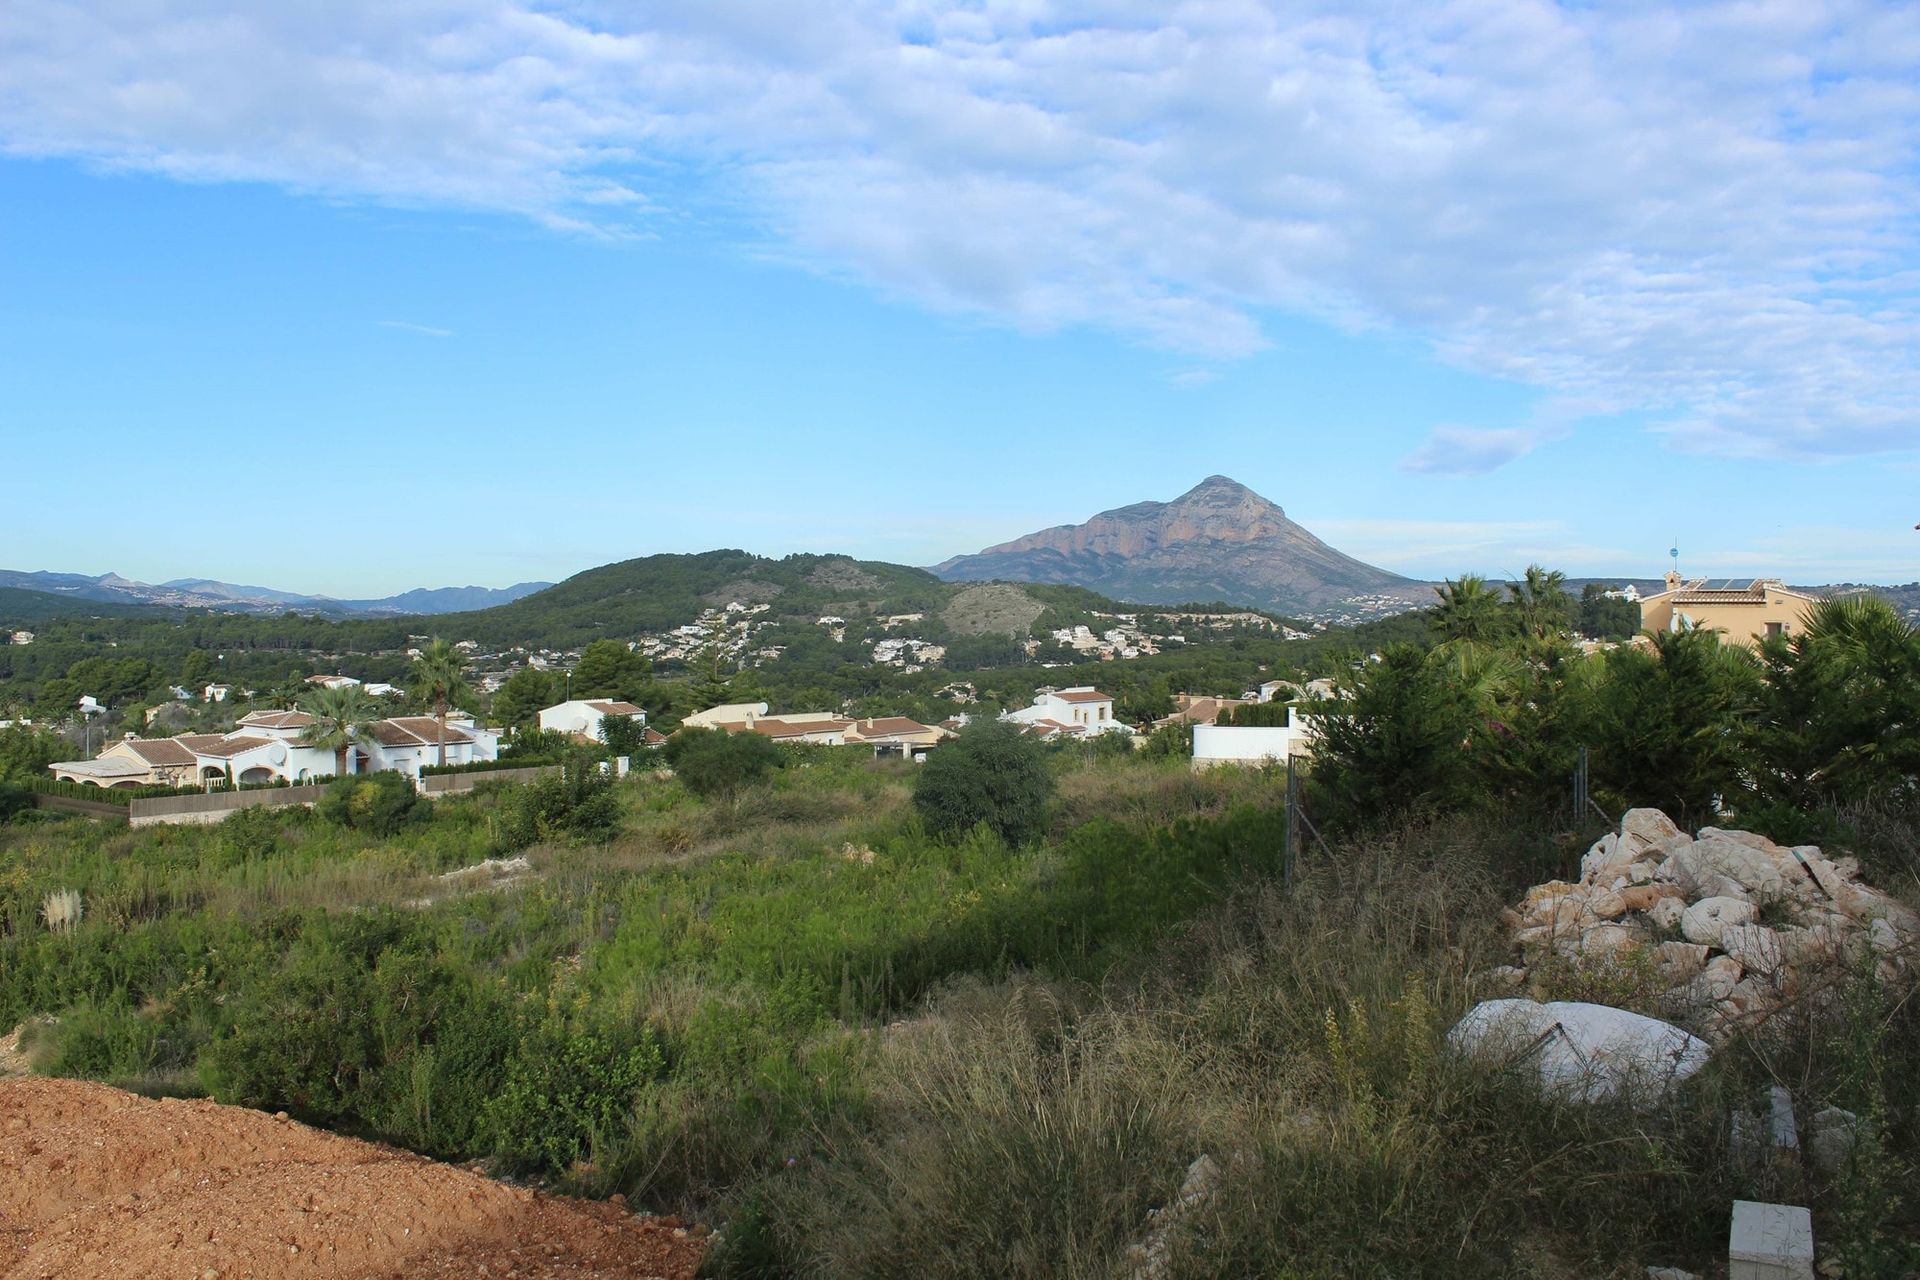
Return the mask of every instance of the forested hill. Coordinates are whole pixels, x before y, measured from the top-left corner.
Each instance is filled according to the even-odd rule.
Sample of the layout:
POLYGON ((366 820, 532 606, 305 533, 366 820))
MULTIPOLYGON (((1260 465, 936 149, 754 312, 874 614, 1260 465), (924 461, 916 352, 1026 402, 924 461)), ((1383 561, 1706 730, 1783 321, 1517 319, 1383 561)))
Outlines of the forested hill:
POLYGON ((704 610, 733 603, 767 604, 776 617, 813 617, 846 611, 904 613, 941 608, 950 590, 930 573, 910 567, 830 555, 795 555, 776 560, 732 549, 681 555, 664 554, 623 561, 587 570, 544 590, 500 607, 432 619, 439 633, 490 643, 572 648, 604 636, 630 637, 690 623, 704 610))

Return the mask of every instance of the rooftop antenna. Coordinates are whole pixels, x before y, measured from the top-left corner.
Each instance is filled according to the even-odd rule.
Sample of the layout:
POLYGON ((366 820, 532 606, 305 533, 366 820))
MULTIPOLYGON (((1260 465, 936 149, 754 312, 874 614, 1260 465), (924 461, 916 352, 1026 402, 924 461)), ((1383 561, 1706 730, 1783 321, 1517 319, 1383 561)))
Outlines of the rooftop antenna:
POLYGON ((1671 546, 1668 553, 1673 562, 1673 571, 1678 574, 1678 560, 1680 552, 1677 546, 1677 538, 1675 538, 1675 545, 1671 546))

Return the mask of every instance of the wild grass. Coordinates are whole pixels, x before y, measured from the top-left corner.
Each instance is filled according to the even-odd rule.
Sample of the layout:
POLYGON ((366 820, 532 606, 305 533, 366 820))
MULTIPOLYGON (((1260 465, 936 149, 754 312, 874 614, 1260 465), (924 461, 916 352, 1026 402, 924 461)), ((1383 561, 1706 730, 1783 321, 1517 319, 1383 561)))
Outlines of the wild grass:
POLYGON ((1443 1033, 1480 995, 1474 976, 1508 959, 1494 919, 1521 864, 1490 853, 1505 841, 1473 823, 1400 830, 1307 863, 1290 889, 1270 877, 1248 882, 1153 949, 1153 962, 1097 987, 1022 979, 935 995, 917 1020, 879 1039, 866 1108, 824 1127, 805 1158, 740 1192, 719 1269, 737 1275, 1107 1276, 1132 1274, 1152 1209, 1170 1203, 1191 1161, 1207 1153, 1225 1170, 1217 1193, 1177 1219, 1168 1236, 1168 1276, 1641 1276, 1653 1264, 1710 1272, 1723 1253, 1729 1201, 1769 1190, 1729 1157, 1727 1114, 1781 1080, 1810 1102, 1836 1101, 1881 1116, 1867 1176, 1837 1178, 1810 1190, 1823 1238, 1863 1259, 1912 1261, 1901 1245, 1917 1224, 1897 1188, 1913 1167, 1912 1108, 1892 1099, 1917 1084, 1915 989, 1860 988, 1846 1010, 1807 1008, 1768 1035, 1728 1047, 1706 1076, 1655 1110, 1569 1104, 1543 1097, 1520 1072, 1494 1072, 1446 1053, 1443 1033))
MULTIPOLYGON (((1651 1264, 1707 1269, 1723 1247, 1728 1200, 1769 1190, 1729 1160, 1726 1116, 1772 1082, 1872 1118, 1855 1170, 1807 1185, 1820 1230, 1870 1275, 1916 1234, 1911 1185, 1920 1081, 1920 1000, 1867 974, 1720 1054, 1707 1074, 1656 1112, 1567 1106, 1444 1052, 1444 1032, 1482 993, 1477 976, 1509 959, 1498 911, 1528 885, 1568 873, 1592 834, 1514 815, 1419 822, 1305 851, 1290 885, 1280 878, 1280 790, 1274 778, 1232 769, 1194 776, 1178 760, 1058 758, 1058 806, 1038 846, 1013 850, 983 832, 951 844, 929 841, 911 811, 911 769, 817 752, 729 800, 701 800, 666 778, 623 784, 624 831, 606 843, 528 848, 534 877, 496 891, 459 891, 434 877, 497 852, 501 792, 438 802, 429 820, 380 838, 299 811, 246 814, 220 827, 113 831, 80 820, 0 828, 0 1027, 50 1014, 31 1051, 39 1067, 159 1091, 205 1091, 454 1158, 490 1157, 569 1189, 687 1213, 724 1228, 721 1275, 1127 1276, 1151 1221, 1202 1153, 1226 1170, 1216 1194, 1163 1224, 1170 1276, 1637 1276, 1651 1264), (47 893, 80 892, 86 915, 60 934, 39 918, 47 893)), ((1913 828, 1883 807, 1831 818, 1881 881, 1913 828)), ((1565 994, 1621 993, 1572 974, 1565 994)))

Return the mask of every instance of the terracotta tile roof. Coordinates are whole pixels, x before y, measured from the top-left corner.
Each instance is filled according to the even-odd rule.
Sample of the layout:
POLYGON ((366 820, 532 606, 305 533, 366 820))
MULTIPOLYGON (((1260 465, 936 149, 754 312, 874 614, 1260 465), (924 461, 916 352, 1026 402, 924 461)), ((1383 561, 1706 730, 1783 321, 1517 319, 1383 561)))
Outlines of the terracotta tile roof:
POLYGON ((798 737, 811 734, 843 732, 852 727, 855 722, 848 720, 813 720, 791 723, 776 717, 763 717, 758 719, 749 727, 751 731, 773 738, 798 737))
POLYGON ((1112 701, 1111 696, 1101 693, 1096 690, 1068 690, 1056 692, 1054 696, 1058 699, 1072 703, 1086 703, 1112 701))
POLYGON ((178 739, 165 738, 161 739, 139 739, 123 740, 122 745, 151 766, 191 766, 195 759, 193 751, 178 739))
POLYGON ((857 721, 851 730, 863 738, 925 734, 934 731, 932 727, 917 722, 909 718, 896 716, 857 721))
POLYGON ((317 718, 305 712, 289 710, 285 711, 254 711, 241 718, 237 723, 243 726, 286 729, 307 727, 317 722, 317 718))
POLYGON ((645 731, 643 738, 644 743, 650 747, 667 742, 667 736, 656 729, 649 726, 645 731))
POLYGON ((590 700, 586 704, 605 715, 623 715, 628 716, 644 714, 644 709, 631 703, 623 701, 612 701, 590 700))
MULTIPOLYGON (((403 747, 417 745, 438 745, 440 725, 431 717, 396 717, 376 722, 369 727, 374 740, 385 747, 403 747)), ((445 731, 445 743, 455 745, 472 742, 473 738, 464 731, 449 725, 445 731)))
POLYGON ((94 777, 117 778, 136 778, 149 776, 149 770, 121 757, 103 756, 91 760, 56 762, 49 765, 49 770, 57 774, 62 772, 94 777))
POLYGON ((218 758, 230 758, 254 749, 270 745, 275 741, 274 739, 241 735, 234 737, 223 737, 195 749, 199 755, 212 756, 218 758))
POLYGON ((185 734, 177 736, 171 740, 186 748, 189 752, 198 753, 207 745, 217 743, 224 740, 224 735, 218 734, 185 734))
MULTIPOLYGON (((413 717, 395 717, 379 723, 394 725, 424 742, 434 744, 440 741, 441 725, 430 716, 413 717)), ((450 724, 445 727, 444 741, 451 745, 473 742, 473 737, 467 732, 450 724)))

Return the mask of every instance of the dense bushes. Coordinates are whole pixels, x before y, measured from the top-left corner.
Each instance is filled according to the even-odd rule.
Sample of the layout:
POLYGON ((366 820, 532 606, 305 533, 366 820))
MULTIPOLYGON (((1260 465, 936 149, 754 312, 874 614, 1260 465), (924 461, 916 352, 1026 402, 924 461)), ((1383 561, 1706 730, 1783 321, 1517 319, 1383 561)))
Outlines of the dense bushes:
POLYGON ((929 832, 938 837, 954 837, 982 824, 1010 846, 1026 844, 1042 830, 1054 783, 1042 744, 1012 726, 994 722, 973 724, 932 754, 921 769, 913 791, 914 804, 929 832))
POLYGON ((1431 650, 1391 646, 1346 676, 1346 697, 1308 709, 1324 735, 1315 755, 1313 782, 1335 816, 1351 825, 1415 807, 1441 811, 1491 805, 1537 809, 1565 804, 1578 751, 1588 748, 1592 793, 1612 811, 1638 805, 1660 807, 1687 826, 1712 821, 1717 812, 1811 807, 1920 796, 1920 633, 1877 600, 1855 598, 1817 605, 1803 630, 1752 651, 1701 630, 1666 634, 1584 657, 1549 638, 1514 636, 1492 643, 1455 638, 1431 650))
POLYGON ((620 807, 610 775, 602 771, 598 763, 577 752, 559 768, 521 786, 510 788, 500 794, 498 836, 501 849, 519 849, 542 841, 570 841, 582 843, 604 843, 620 829, 620 807))
POLYGON ((419 796, 409 781, 396 772, 382 771, 337 780, 329 785, 315 804, 315 811, 328 821, 376 836, 392 836, 409 823, 425 819, 429 802, 419 796))
POLYGON ((668 764, 684 785, 695 794, 704 797, 728 797, 765 776, 785 761, 777 744, 758 733, 685 728, 672 736, 663 750, 668 764))

